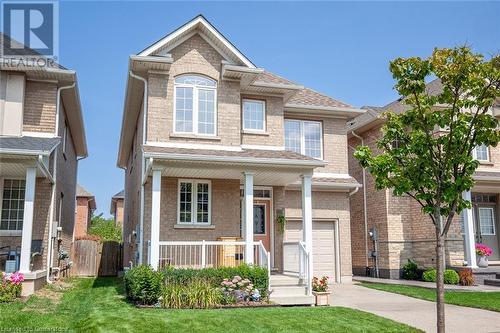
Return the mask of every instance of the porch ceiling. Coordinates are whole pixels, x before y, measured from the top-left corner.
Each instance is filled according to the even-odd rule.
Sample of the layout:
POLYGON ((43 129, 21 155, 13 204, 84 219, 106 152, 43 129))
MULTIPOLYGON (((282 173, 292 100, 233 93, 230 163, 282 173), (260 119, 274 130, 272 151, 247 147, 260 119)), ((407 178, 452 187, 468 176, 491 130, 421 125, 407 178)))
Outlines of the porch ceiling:
MULTIPOLYGON (((37 166, 37 156, 28 156, 10 155, 6 155, 2 154, 0 157, 0 178, 24 178, 26 175, 26 168, 31 167, 37 166)), ((44 173, 37 167, 37 177, 45 177, 44 173)))
POLYGON ((243 184, 243 172, 252 172, 254 175, 254 184, 264 186, 285 186, 299 181, 302 174, 312 174, 314 168, 308 167, 286 167, 275 165, 256 166, 251 164, 237 163, 205 162, 179 161, 154 160, 154 168, 162 167, 162 176, 181 178, 225 179, 239 179, 243 184))

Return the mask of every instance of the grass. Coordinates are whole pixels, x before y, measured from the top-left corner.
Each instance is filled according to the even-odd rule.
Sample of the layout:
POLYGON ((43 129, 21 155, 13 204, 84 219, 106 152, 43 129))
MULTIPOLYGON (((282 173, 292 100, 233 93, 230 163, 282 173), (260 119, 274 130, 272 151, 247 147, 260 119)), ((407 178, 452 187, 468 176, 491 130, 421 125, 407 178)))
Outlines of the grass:
POLYGON ((153 308, 139 309, 125 301, 121 280, 116 278, 99 278, 97 279, 78 279, 70 280, 67 289, 61 290, 53 286, 47 287, 41 295, 32 296, 27 301, 18 301, 7 304, 0 304, 0 331, 14 328, 18 331, 34 329, 38 331, 45 329, 50 330, 80 332, 202 332, 322 332, 421 332, 413 328, 372 314, 340 307, 285 307, 234 309, 190 310, 170 310, 153 308))
MULTIPOLYGON (((448 304, 477 308, 500 312, 500 292, 483 292, 461 291, 445 291, 445 302, 448 304)), ((369 288, 395 293, 430 301, 436 301, 436 294, 435 289, 402 285, 397 285, 377 283, 361 282, 360 285, 369 288)))

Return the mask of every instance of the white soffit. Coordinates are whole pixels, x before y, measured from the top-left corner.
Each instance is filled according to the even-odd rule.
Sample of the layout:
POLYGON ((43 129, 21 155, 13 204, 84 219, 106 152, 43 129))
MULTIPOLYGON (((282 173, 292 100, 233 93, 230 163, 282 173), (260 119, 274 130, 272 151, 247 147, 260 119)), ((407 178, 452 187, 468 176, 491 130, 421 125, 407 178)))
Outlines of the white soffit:
POLYGON ((240 63, 250 68, 256 68, 256 66, 246 57, 210 23, 202 16, 200 15, 160 40, 139 53, 138 56, 145 56, 168 53, 172 49, 197 33, 209 43, 228 60, 231 60, 236 63, 240 63))

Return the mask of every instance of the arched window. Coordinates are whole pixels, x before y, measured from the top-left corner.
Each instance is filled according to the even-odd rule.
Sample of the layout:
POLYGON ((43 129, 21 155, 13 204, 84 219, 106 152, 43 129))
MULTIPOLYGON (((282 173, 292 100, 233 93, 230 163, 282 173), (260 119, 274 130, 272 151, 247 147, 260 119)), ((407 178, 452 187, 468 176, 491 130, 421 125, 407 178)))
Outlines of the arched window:
POLYGON ((216 135, 216 105, 217 85, 216 81, 203 76, 189 74, 175 77, 175 94, 174 117, 174 133, 188 133, 204 135, 216 135))

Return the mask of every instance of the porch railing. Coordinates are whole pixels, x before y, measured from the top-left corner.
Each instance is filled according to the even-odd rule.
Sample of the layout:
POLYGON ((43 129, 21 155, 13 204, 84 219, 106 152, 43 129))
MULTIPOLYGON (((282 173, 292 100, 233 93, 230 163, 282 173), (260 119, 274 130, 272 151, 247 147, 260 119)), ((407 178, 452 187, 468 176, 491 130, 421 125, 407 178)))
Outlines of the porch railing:
POLYGON ((309 260, 310 254, 308 250, 306 248, 305 243, 301 241, 298 245, 299 251, 299 278, 302 282, 302 283, 306 285, 308 292, 308 294, 311 294, 312 288, 312 272, 310 272, 309 265, 309 260))

